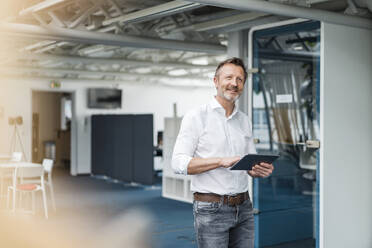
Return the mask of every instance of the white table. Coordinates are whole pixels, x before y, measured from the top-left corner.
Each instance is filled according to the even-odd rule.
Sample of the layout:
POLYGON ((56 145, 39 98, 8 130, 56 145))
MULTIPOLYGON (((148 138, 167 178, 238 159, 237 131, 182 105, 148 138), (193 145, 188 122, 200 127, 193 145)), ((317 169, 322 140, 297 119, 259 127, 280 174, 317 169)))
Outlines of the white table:
POLYGON ((0 154, 0 161, 8 160, 8 162, 11 158, 11 156, 7 154, 0 154))
POLYGON ((4 168, 5 169, 15 169, 16 167, 29 168, 41 167, 42 165, 38 163, 24 162, 9 162, 1 163, 0 161, 0 169, 4 168))
MULTIPOLYGON (((42 164, 26 162, 3 162, 5 163, 0 163, 0 182, 1 186, 0 190, 1 190, 0 194, 2 198, 3 184, 3 177, 1 174, 1 169, 9 169, 7 170, 18 168, 16 167, 29 168, 42 167, 42 164)), ((15 191, 13 191, 13 200, 15 197, 15 191)))

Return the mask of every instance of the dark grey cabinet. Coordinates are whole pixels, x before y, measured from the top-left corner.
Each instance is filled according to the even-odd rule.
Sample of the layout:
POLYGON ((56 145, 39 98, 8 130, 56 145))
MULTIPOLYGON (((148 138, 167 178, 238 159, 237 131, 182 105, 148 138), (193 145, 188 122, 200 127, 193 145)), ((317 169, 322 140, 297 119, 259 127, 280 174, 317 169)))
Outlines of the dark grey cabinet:
POLYGON ((143 115, 93 115, 91 119, 92 123, 92 153, 91 157, 92 170, 92 174, 97 175, 105 175, 111 178, 127 182, 133 182, 145 184, 152 184, 154 180, 153 159, 153 115, 149 114, 143 115))

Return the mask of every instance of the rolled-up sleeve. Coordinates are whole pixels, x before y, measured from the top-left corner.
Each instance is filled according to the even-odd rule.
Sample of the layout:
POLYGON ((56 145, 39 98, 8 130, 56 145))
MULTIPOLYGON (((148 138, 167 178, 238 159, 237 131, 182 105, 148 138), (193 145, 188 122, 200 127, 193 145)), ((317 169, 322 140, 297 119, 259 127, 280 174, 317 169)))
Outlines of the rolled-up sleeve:
POLYGON ((189 113, 184 116, 182 121, 179 133, 174 147, 172 159, 172 168, 176 174, 182 174, 187 175, 187 167, 194 155, 198 140, 197 128, 195 127, 196 123, 193 120, 193 115, 189 113))

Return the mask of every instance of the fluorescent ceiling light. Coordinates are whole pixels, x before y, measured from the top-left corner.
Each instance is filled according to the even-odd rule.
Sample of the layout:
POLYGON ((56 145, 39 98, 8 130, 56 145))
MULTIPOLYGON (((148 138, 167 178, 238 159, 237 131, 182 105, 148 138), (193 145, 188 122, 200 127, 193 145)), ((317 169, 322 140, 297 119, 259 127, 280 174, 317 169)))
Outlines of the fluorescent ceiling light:
POLYGON ((182 69, 176 69, 178 70, 173 70, 168 72, 170 76, 171 75, 174 76, 178 76, 187 75, 188 73, 186 70, 182 69))
POLYGON ((147 67, 143 67, 141 68, 137 68, 135 71, 139 73, 150 73, 151 72, 151 68, 147 67))
POLYGON ((200 57, 202 58, 198 58, 190 59, 191 63, 195 65, 208 65, 208 59, 205 57, 200 57))

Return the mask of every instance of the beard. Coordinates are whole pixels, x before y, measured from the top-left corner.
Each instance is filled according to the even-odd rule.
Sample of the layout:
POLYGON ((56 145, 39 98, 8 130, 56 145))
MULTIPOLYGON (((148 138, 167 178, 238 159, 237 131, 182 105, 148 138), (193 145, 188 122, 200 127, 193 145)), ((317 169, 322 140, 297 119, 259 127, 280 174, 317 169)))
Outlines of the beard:
POLYGON ((233 96, 234 95, 229 94, 228 90, 232 90, 230 89, 226 89, 221 92, 219 92, 220 97, 222 97, 227 100, 230 101, 235 102, 240 96, 240 94, 239 93, 233 96))

